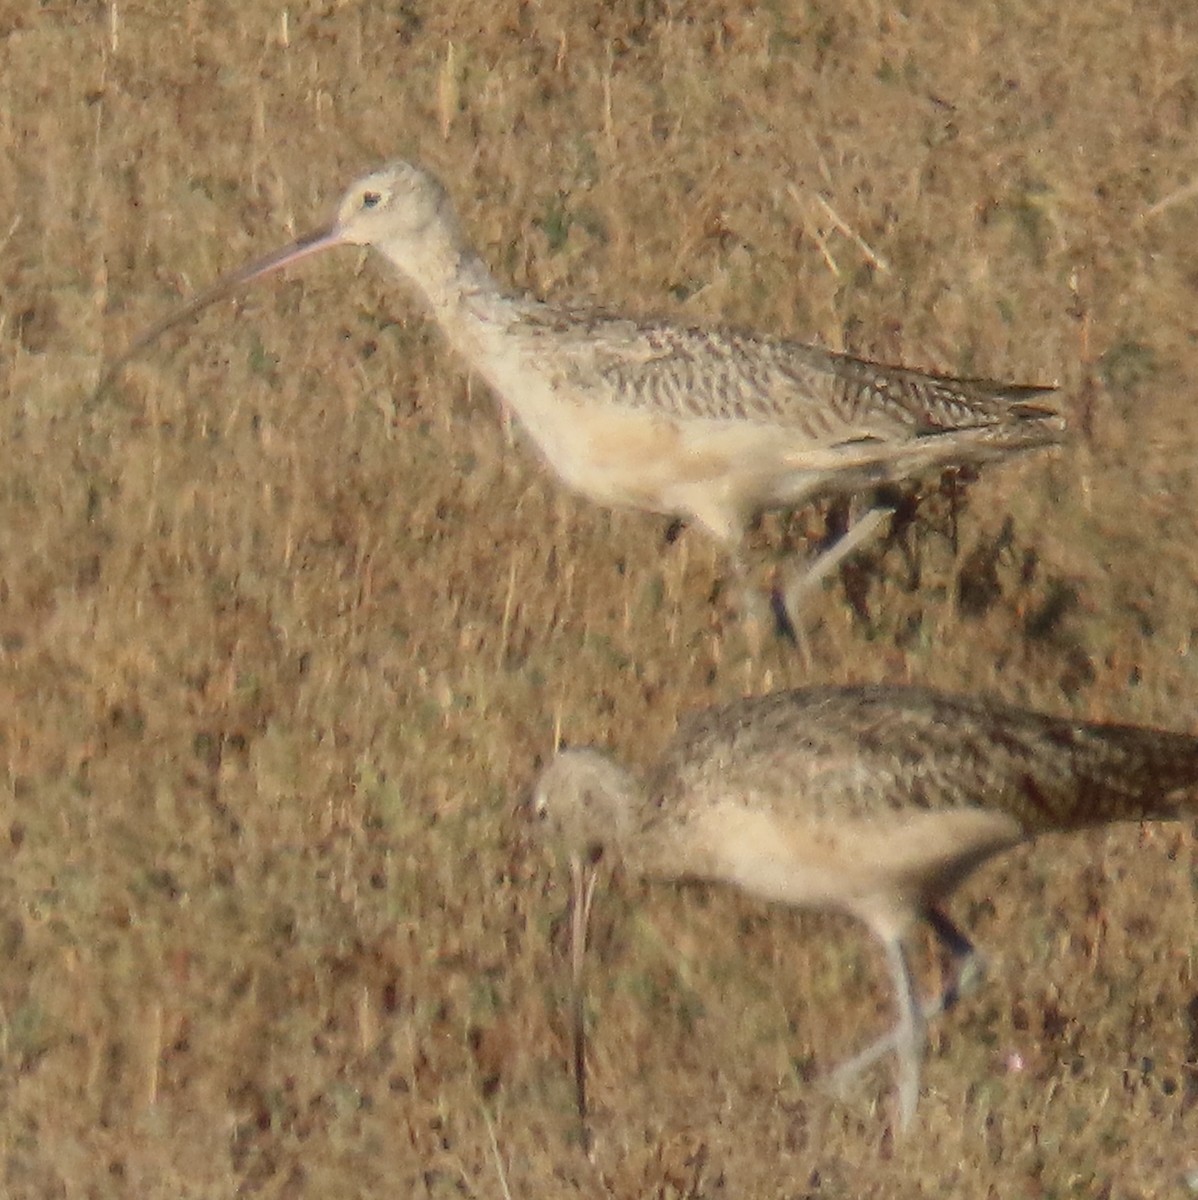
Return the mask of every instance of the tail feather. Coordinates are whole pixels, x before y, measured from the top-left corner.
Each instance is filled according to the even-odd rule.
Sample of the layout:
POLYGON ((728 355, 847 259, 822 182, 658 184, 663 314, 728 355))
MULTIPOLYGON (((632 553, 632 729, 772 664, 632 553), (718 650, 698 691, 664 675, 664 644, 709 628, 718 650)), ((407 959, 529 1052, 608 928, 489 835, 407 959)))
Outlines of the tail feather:
POLYGON ((974 750, 984 752, 990 764, 991 803, 1012 813, 1030 834, 1067 830, 1124 821, 1170 820, 1198 814, 1198 738, 1182 733, 1137 726, 1076 722, 1021 710, 991 710, 987 722, 978 726, 979 736, 974 750))

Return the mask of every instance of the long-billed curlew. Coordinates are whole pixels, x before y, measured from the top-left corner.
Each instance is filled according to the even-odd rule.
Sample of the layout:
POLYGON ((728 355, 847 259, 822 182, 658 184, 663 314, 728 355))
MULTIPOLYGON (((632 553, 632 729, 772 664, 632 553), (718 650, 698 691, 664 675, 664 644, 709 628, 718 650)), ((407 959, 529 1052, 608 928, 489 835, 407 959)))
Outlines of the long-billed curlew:
POLYGON ((773 902, 845 911, 863 921, 883 944, 900 1014, 895 1029, 834 1074, 842 1079, 891 1048, 899 1053, 899 1123, 907 1126, 916 1111, 925 1021, 950 1001, 975 951, 938 905, 960 882, 990 856, 1040 834, 1128 820, 1165 820, 1198 813, 1198 738, 1150 728, 1081 722, 914 687, 814 687, 745 699, 697 714, 681 727, 659 763, 643 782, 597 749, 561 750, 546 767, 535 788, 533 806, 571 856, 574 873, 575 1068, 580 1117, 586 1125, 585 1055, 579 980, 596 863, 606 849, 637 873, 662 878, 725 882, 773 902), (920 1006, 903 949, 903 935, 918 918, 926 919, 957 966, 944 996, 920 1006))
MULTIPOLYGON (((311 254, 342 244, 373 246, 416 286, 450 342, 516 416, 548 465, 568 487, 599 503, 666 514, 697 523, 727 547, 743 582, 741 543, 752 518, 766 510, 793 509, 822 496, 856 494, 952 466, 978 464, 1061 441, 1065 422, 1043 396, 1053 388, 947 377, 887 366, 774 337, 688 327, 663 320, 637 320, 560 306, 504 291, 466 241, 444 188, 426 169, 398 161, 352 184, 329 225, 223 278, 141 335, 104 373, 97 391, 105 389, 123 363, 176 323, 237 288, 311 254)), ((875 507, 799 577, 806 587, 862 542, 887 513, 875 507)), ((792 611, 799 585, 784 594, 784 609, 792 611)))

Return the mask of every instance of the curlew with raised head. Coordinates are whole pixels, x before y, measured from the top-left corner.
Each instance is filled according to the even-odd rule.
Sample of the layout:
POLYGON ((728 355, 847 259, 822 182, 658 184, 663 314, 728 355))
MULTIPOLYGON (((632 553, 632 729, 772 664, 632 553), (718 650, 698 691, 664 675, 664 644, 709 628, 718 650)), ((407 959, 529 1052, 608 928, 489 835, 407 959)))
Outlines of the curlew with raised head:
MULTIPOLYGON (((1065 422, 1045 397, 1053 388, 954 378, 888 366, 775 337, 690 327, 664 320, 639 320, 549 303, 503 290, 467 241, 443 186, 424 168, 398 161, 353 183, 329 225, 230 274, 143 333, 103 374, 97 392, 106 388, 124 363, 170 327, 236 288, 325 249, 346 244, 374 247, 415 287, 456 352, 483 377, 522 426, 545 462, 564 484, 595 502, 674 516, 701 526, 728 549, 741 582, 746 574, 740 548, 748 525, 762 511, 794 509, 821 497, 861 494, 949 467, 980 464, 1061 441, 1065 422)), ((799 594, 871 535, 887 512, 875 507, 783 590, 782 607, 792 617, 799 594)))
POLYGON ((864 922, 884 946, 899 1015, 895 1029, 833 1073, 842 1081, 891 1048, 898 1052, 899 1124, 908 1126, 916 1110, 925 1021, 950 1002, 975 955, 970 943, 939 907, 950 892, 990 856, 1042 834, 1129 820, 1165 820, 1198 813, 1198 737, 1150 728, 1083 722, 914 687, 816 687, 750 698, 699 713, 681 726, 659 763, 642 781, 598 749, 562 750, 548 763, 535 787, 533 806, 571 856, 574 873, 575 1070, 580 1118, 586 1123, 585 1057, 579 979, 597 860, 606 851, 637 873, 660 878, 728 883, 767 901, 847 912, 864 922), (924 1005, 918 1001, 904 950, 903 936, 920 918, 927 921, 956 964, 945 993, 924 1005))

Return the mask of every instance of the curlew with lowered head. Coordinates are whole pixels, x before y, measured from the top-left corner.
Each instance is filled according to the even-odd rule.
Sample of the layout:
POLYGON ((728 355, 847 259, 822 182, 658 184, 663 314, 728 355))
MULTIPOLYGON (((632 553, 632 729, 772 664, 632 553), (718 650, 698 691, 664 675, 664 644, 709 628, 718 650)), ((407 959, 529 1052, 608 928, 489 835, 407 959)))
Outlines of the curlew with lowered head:
POLYGON ((682 725, 656 767, 643 780, 595 748, 562 750, 547 765, 534 789, 533 807, 570 855, 574 877, 573 925, 575 1070, 579 1115, 586 1129, 585 1046, 579 981, 597 865, 608 854, 643 876, 730 884, 769 902, 846 912, 862 921, 882 943, 899 1013, 895 1028, 832 1073, 840 1084, 887 1051, 898 1052, 898 1124, 908 1126, 916 1112, 926 1020, 950 1004, 978 964, 972 945, 940 907, 948 895, 986 859, 1039 835, 1124 821, 1169 820, 1198 814, 1198 737, 1151 728, 1078 721, 915 687, 816 687, 746 699, 698 713, 682 725), (921 919, 927 922, 955 964, 943 994, 921 1004, 908 965, 903 936, 921 919))

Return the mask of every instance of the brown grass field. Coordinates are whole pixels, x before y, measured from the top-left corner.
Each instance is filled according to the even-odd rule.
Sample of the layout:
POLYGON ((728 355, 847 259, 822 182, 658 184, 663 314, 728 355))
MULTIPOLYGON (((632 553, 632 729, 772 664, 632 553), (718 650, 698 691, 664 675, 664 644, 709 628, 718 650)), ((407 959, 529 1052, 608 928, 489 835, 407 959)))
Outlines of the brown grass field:
MULTIPOLYGON (((846 1103, 819 1087, 819 1074, 886 1025, 894 1011, 876 946, 849 920, 771 910, 721 890, 645 888, 618 875, 600 897, 589 995, 597 1149, 589 1162, 577 1144, 568 1064, 566 875, 521 814, 521 802, 556 736, 610 745, 631 763, 651 761, 682 711, 733 696, 812 681, 917 681, 1098 719, 1140 720, 1198 732, 1198 410, 1198 8, 1161 1, 886 5, 859 0, 541 3, 0 0, 0 836, 0 1197, 35 1197, 1004 1197, 1176 1197, 1198 1190, 1198 847, 1192 826, 1127 827, 1046 841, 996 860, 960 891, 951 910, 990 955, 989 983, 933 1029, 916 1128, 895 1138, 889 1061, 846 1103), (350 179, 396 155, 435 167, 498 276, 539 293, 782 333, 920 367, 1061 384, 1072 444, 983 474, 954 512, 935 482, 904 548, 880 546, 815 596, 799 647, 777 640, 750 658, 734 620, 721 553, 693 531, 668 543, 664 519, 593 508, 554 485, 379 261, 339 250, 218 306, 142 355, 99 403, 87 399, 105 359, 189 290, 322 220, 350 179)), ((753 541, 765 569, 818 520, 766 520, 753 541)))

